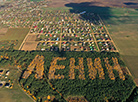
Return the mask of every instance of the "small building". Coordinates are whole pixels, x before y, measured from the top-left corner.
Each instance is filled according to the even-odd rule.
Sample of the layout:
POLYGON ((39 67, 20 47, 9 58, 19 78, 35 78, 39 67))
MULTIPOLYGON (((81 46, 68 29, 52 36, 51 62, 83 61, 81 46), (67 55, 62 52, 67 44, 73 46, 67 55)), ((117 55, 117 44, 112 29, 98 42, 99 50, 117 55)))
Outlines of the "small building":
POLYGON ((0 76, 5 72, 2 70, 0 70, 0 76))
POLYGON ((60 39, 57 37, 56 41, 58 41, 60 39))
POLYGON ((6 70, 6 72, 7 77, 10 73, 9 69, 7 72, 6 70))
POLYGON ((10 83, 6 83, 5 86, 7 88, 11 87, 10 86, 10 83))
POLYGON ((3 83, 0 83, 0 88, 3 87, 3 83))
POLYGON ((42 48, 41 51, 44 51, 46 49, 42 48))

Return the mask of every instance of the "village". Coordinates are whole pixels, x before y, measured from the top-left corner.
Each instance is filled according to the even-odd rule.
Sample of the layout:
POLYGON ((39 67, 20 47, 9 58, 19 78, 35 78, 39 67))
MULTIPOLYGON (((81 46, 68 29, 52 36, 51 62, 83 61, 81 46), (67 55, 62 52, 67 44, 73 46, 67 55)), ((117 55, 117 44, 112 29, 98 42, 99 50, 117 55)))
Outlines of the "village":
POLYGON ((68 11, 56 11, 52 12, 50 11, 46 11, 47 15, 44 19, 37 21, 34 22, 31 29, 29 34, 32 35, 37 35, 36 37, 36 41, 38 42, 36 50, 47 51, 110 51, 114 52, 117 51, 112 39, 111 38, 109 34, 107 32, 101 20, 98 15, 91 13, 85 13, 82 15, 86 17, 84 18, 89 18, 89 20, 83 20, 85 19, 81 18, 82 14, 79 14, 71 13, 68 11), (91 18, 88 17, 92 16, 91 17, 91 18))
POLYGON ((34 38, 32 42, 28 40, 24 42, 23 43, 19 49, 19 50, 32 50, 51 51, 105 51, 118 52, 114 43, 101 19, 98 15, 91 12, 88 12, 84 11, 80 12, 76 11, 76 13, 72 13, 68 10, 46 10, 47 6, 50 1, 47 0, 39 2, 32 2, 34 1, 27 2, 20 0, 19 1, 11 3, 6 5, 6 7, 0 9, 0 26, 2 27, 15 28, 30 28, 30 32, 27 34, 31 37, 34 38), (29 49, 29 45, 30 46, 32 47, 29 49), (28 44, 28 42, 30 43, 32 44, 28 44))
POLYGON ((28 0, 18 0, 18 1, 10 3, 4 4, 6 5, 2 8, 0 8, 0 26, 3 27, 17 28, 18 27, 31 27, 33 21, 35 21, 35 20, 40 18, 42 14, 43 8, 46 8, 48 3, 48 0, 47 1, 35 2, 31 1, 25 2, 28 0))

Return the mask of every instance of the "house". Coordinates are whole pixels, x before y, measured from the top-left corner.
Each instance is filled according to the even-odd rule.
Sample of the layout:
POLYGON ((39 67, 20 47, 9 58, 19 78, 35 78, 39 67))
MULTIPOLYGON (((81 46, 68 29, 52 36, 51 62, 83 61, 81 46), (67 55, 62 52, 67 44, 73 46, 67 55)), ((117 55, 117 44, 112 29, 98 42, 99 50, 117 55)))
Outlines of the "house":
POLYGON ((10 86, 10 83, 6 83, 5 86, 7 88, 11 87, 10 86))
POLYGON ((0 70, 0 76, 5 72, 2 70, 0 70))
POLYGON ((56 41, 58 41, 60 39, 57 37, 56 41))
POLYGON ((46 48, 42 48, 41 51, 44 51, 45 49, 46 48))
POLYGON ((6 70, 6 72, 7 77, 10 73, 9 69, 7 72, 6 70))
POLYGON ((109 48, 106 48, 107 51, 109 51, 109 48))
POLYGON ((0 89, 3 85, 3 83, 0 83, 0 89))

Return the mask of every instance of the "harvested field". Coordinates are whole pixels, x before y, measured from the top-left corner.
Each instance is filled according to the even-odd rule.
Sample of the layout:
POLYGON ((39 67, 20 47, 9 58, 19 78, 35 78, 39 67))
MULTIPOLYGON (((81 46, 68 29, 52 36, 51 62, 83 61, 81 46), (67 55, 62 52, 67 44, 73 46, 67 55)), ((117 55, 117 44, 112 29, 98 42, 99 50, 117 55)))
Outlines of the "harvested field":
POLYGON ((10 28, 5 35, 4 35, 0 37, 0 41, 7 40, 18 40, 18 43, 15 47, 15 49, 18 49, 23 40, 28 32, 29 32, 29 28, 10 28))
POLYGON ((27 40, 26 38, 26 42, 29 41, 35 41, 36 39, 36 35, 28 35, 27 40))
POLYGON ((8 28, 1 28, 0 31, 0 35, 2 35, 6 34, 6 33, 8 30, 8 28))
POLYGON ((22 48, 22 50, 28 51, 35 50, 36 50, 37 44, 37 42, 25 42, 22 48))

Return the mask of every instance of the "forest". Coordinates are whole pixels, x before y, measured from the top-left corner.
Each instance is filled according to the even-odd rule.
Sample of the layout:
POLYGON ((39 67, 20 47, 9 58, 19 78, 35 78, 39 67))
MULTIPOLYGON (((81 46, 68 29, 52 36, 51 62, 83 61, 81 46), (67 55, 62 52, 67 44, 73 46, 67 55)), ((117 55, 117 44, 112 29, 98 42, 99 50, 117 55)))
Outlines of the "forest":
POLYGON ((57 52, 35 51, 28 51, 6 50, 0 50, 0 67, 16 66, 22 70, 22 73, 19 79, 19 82, 23 89, 30 95, 38 102, 44 102, 49 99, 46 97, 50 95, 51 101, 67 102, 69 96, 70 97, 83 97, 89 102, 102 102, 106 101, 113 102, 137 102, 138 91, 132 77, 129 75, 125 68, 126 67, 124 63, 121 59, 119 53, 113 52, 57 52), (25 79, 23 74, 27 72, 25 71, 29 71, 28 75, 25 79), (118 71, 119 66, 121 67, 122 73, 118 71), (54 58, 56 58, 56 63, 55 65, 54 58), (94 66, 89 66, 91 65, 92 62, 94 66), (115 68, 112 71, 111 68, 115 68), (34 66, 34 63, 38 63, 36 64, 34 66), (94 73, 97 71, 97 74, 94 73), (122 75, 123 72, 123 76, 119 76, 122 75), (98 67, 97 69, 95 68, 98 67), (104 72, 103 74, 102 71, 104 72), (111 73, 108 72, 110 71, 111 73))

